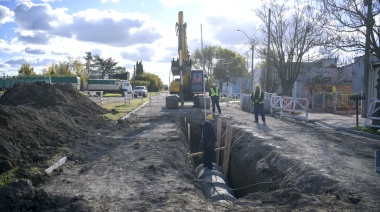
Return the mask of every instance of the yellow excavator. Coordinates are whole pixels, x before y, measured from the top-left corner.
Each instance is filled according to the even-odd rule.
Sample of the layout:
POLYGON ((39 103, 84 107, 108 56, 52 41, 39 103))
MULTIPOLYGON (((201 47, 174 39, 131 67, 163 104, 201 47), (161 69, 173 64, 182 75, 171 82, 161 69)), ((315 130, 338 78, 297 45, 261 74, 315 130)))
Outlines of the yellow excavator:
POLYGON ((182 107, 185 100, 192 100, 195 93, 196 94, 201 94, 203 91, 203 85, 204 75, 202 70, 191 70, 192 66, 192 62, 189 54, 187 42, 187 37, 186 33, 187 25, 188 24, 184 23, 183 12, 179 10, 178 17, 178 21, 175 28, 176 30, 176 34, 178 37, 178 54, 179 58, 171 60, 171 70, 174 80, 170 83, 169 92, 171 94, 175 94, 179 95, 182 107))

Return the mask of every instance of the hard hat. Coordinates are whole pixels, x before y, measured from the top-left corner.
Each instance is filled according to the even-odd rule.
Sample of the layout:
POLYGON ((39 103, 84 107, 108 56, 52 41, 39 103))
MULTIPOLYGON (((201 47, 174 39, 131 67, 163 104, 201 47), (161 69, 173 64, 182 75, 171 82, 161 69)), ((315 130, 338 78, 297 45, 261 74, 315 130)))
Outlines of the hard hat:
POLYGON ((208 115, 206 119, 209 120, 214 120, 214 119, 213 115, 208 115))
POLYGON ((212 83, 212 86, 216 86, 216 84, 214 83, 212 83))
POLYGON ((259 84, 256 84, 255 88, 256 86, 256 88, 260 88, 259 84))

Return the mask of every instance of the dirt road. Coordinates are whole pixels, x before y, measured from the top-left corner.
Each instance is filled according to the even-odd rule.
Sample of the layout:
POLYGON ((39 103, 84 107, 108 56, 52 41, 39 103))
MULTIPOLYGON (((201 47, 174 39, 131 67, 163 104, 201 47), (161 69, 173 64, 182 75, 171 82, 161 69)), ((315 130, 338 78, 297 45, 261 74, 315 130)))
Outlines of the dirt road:
POLYGON ((380 192, 379 177, 374 171, 374 150, 380 149, 380 145, 377 140, 351 136, 297 121, 267 117, 268 126, 254 125, 252 114, 241 111, 238 107, 222 107, 223 115, 219 117, 223 122, 223 130, 228 123, 233 126, 233 141, 228 179, 239 201, 231 203, 209 202, 203 196, 199 188, 199 183, 193 174, 194 166, 200 163, 198 156, 193 160, 187 156, 191 149, 197 149, 199 138, 199 127, 204 117, 203 110, 186 104, 184 108, 174 109, 165 109, 165 98, 161 95, 153 99, 151 104, 146 105, 123 121, 116 123, 99 122, 94 118, 93 123, 83 121, 90 116, 77 113, 77 122, 66 122, 71 124, 76 123, 81 130, 77 132, 72 128, 69 132, 74 135, 67 142, 60 126, 53 132, 62 135, 60 149, 68 156, 69 161, 51 176, 40 181, 34 181, 33 185, 24 181, 12 184, 0 192, 0 200, 5 205, 5 198, 9 207, 0 204, 2 209, 7 208, 11 211, 29 210, 40 211, 48 210, 63 211, 266 211, 280 210, 285 211, 375 211, 380 207, 378 196, 380 192), (191 125, 191 142, 187 141, 184 131, 184 116, 191 125))
POLYGON ((79 195, 84 197, 94 211, 189 211, 196 210, 207 211, 232 210, 249 211, 258 209, 303 210, 319 209, 326 210, 352 210, 363 209, 370 210, 378 207, 377 194, 380 188, 377 184, 378 176, 374 172, 374 164, 373 149, 380 147, 375 141, 366 139, 358 140, 346 135, 320 129, 310 125, 267 117, 268 127, 252 125, 253 117, 235 107, 225 107, 221 119, 235 127, 234 139, 239 139, 232 148, 229 179, 233 188, 240 188, 263 181, 272 183, 244 189, 238 189, 234 192, 241 198, 233 204, 211 203, 204 199, 199 190, 196 179, 192 176, 193 164, 187 156, 189 145, 181 131, 184 117, 192 124, 198 123, 203 117, 202 109, 189 106, 175 110, 169 110, 164 107, 163 97, 155 99, 151 106, 146 106, 127 119, 120 131, 104 132, 103 141, 113 143, 107 150, 95 155, 91 155, 88 163, 79 165, 70 162, 56 178, 42 187, 47 192, 67 196, 79 195))

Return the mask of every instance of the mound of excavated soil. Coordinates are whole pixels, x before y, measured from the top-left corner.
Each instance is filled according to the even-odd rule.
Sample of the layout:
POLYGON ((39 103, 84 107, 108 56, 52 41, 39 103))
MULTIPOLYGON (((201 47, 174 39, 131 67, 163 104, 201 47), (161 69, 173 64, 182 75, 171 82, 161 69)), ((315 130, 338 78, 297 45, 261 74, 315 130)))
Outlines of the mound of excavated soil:
MULTIPOLYGON (((15 172, 16 178, 23 178, 31 180, 34 186, 48 177, 44 174, 35 174, 42 173, 50 164, 46 162, 54 157, 68 156, 70 160, 81 162, 85 160, 81 153, 86 152, 88 145, 92 146, 88 151, 97 145, 101 146, 94 137, 97 133, 93 130, 108 129, 112 129, 112 125, 101 116, 107 111, 97 105, 85 96, 78 92, 69 84, 58 84, 54 85, 39 82, 30 84, 28 83, 17 84, 10 90, 5 92, 0 99, 0 173, 3 177, 11 171, 15 172)), ((0 203, 0 211, 17 210, 27 210, 32 208, 36 209, 37 202, 33 200, 36 196, 37 191, 30 192, 31 188, 20 191, 17 190, 17 183, 15 182, 1 189, 0 203), (7 205, 5 201, 7 198, 11 202, 18 197, 24 196, 24 192, 27 200, 21 201, 17 206, 7 205), (25 206, 20 205, 23 201, 25 206)), ((43 205, 50 205, 52 199, 46 198, 50 201, 44 201, 43 205)), ((65 200, 68 204, 74 200, 65 200)))
POLYGON ((5 92, 3 96, 0 99, 0 104, 3 105, 21 106, 22 105, 27 106, 38 109, 45 108, 52 108, 61 107, 68 108, 73 107, 78 113, 95 114, 106 112, 105 110, 97 105, 92 101, 80 93, 75 90, 70 84, 57 84, 53 85, 42 82, 31 83, 19 83, 14 86, 11 90, 5 92))

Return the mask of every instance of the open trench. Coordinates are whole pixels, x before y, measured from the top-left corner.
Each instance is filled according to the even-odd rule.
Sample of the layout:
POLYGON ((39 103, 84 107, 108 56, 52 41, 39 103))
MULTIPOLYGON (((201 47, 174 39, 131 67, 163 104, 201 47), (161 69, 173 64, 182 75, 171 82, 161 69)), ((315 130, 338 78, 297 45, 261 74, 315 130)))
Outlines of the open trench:
MULTIPOLYGON (((244 197, 249 194, 257 192, 272 192, 281 189, 295 189, 302 193, 317 195, 320 194, 332 194, 339 190, 338 184, 334 180, 322 175, 316 170, 310 167, 303 165, 302 161, 286 156, 268 140, 259 137, 255 137, 252 133, 232 126, 232 142, 230 150, 229 161, 224 156, 224 150, 220 150, 218 166, 223 168, 228 162, 228 171, 225 177, 230 188, 237 199, 244 197)), ((202 151, 200 147, 201 133, 200 128, 202 121, 186 117, 181 125, 190 125, 190 149, 191 153, 202 151)), ((199 176, 199 167, 203 162, 202 156, 193 156, 194 169, 198 168, 195 172, 195 177, 199 176)), ((225 146, 226 128, 226 123, 222 123, 221 146, 225 146)), ((187 133, 187 128, 184 132, 187 133)))

